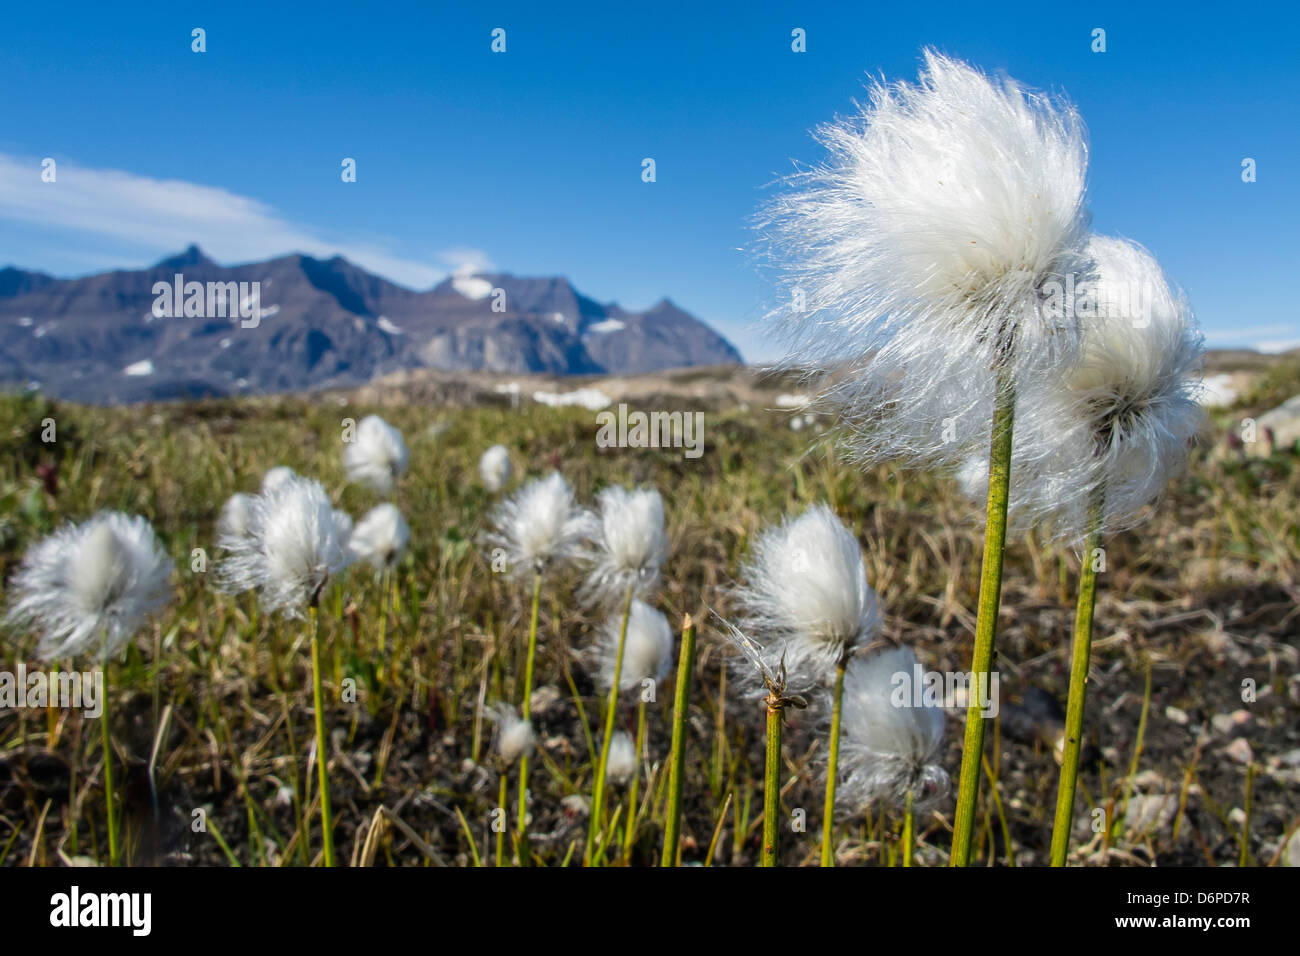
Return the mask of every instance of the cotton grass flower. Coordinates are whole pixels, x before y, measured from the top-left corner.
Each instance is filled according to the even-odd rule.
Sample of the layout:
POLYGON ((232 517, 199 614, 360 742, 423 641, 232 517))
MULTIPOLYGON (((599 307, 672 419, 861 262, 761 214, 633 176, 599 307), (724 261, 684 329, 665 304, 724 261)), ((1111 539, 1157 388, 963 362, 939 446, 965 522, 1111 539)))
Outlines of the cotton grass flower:
POLYGON ((229 497, 223 505, 216 525, 218 537, 244 537, 248 535, 252 512, 253 496, 242 493, 235 493, 229 497))
POLYGON ((623 731, 617 731, 612 738, 607 769, 608 778, 621 787, 625 785, 635 777, 638 769, 638 761, 635 745, 631 736, 623 731))
POLYGON ((505 446, 497 444, 487 449, 481 457, 479 465, 480 478, 489 492, 495 493, 501 490, 509 483, 512 472, 512 466, 508 450, 505 446))
POLYGON ((581 546, 588 527, 586 513, 575 505, 572 491, 561 474, 554 472, 547 476, 530 482, 496 508, 492 518, 493 529, 487 537, 488 544, 503 549, 510 574, 519 577, 541 574, 556 564, 576 558, 583 552, 581 546))
MULTIPOLYGON (((633 600, 627 618, 622 665, 618 688, 625 692, 639 689, 645 679, 660 683, 667 674, 672 664, 673 633, 666 617, 658 610, 638 600, 633 600)), ((623 623, 622 615, 617 615, 607 620, 601 632, 600 639, 594 650, 597 686, 607 691, 612 687, 617 663, 617 655, 623 623)))
POLYGON ((878 802, 902 808, 910 797, 915 807, 930 803, 948 791, 948 774, 937 761, 943 738, 945 719, 941 700, 930 700, 922 694, 918 704, 911 692, 916 672, 916 656, 908 646, 896 646, 850 661, 845 675, 838 803, 854 813, 878 802))
POLYGON ((253 498, 247 536, 224 536, 219 543, 230 554, 218 567, 219 585, 231 594, 255 589, 265 610, 300 617, 302 609, 315 606, 327 581, 347 565, 345 549, 339 533, 339 519, 322 486, 314 480, 293 476, 280 483, 273 492, 253 498))
POLYGON ((531 755, 535 747, 536 735, 531 721, 520 718, 512 705, 503 702, 486 709, 485 713, 496 725, 494 749, 505 764, 512 764, 531 755))
POLYGON ((401 432, 376 415, 369 415, 362 418, 356 427, 353 440, 344 444, 343 461, 345 472, 350 481, 364 485, 384 495, 391 494, 401 476, 405 474, 409 465, 409 453, 401 432))
POLYGON ((609 486, 598 494, 598 513, 588 524, 588 536, 593 546, 587 556, 592 565, 578 597, 589 604, 627 600, 629 595, 645 598, 656 588, 669 545, 664 523, 663 501, 658 491, 651 488, 626 489, 620 486, 609 486))
POLYGON ((377 570, 392 569, 404 554, 410 538, 410 529, 399 509, 391 503, 383 503, 371 509, 356 525, 347 539, 347 548, 355 560, 364 562, 377 570))
POLYGON ((9 625, 39 634, 37 656, 45 660, 95 653, 106 660, 118 652, 170 598, 173 565, 146 519, 117 512, 103 512, 80 524, 69 524, 31 546, 10 583, 11 605, 6 615, 9 625))
MULTIPOLYGON (((790 685, 801 690, 826 681, 846 654, 877 639, 882 624, 878 598, 868 582, 860 545, 856 537, 826 505, 813 505, 800 515, 766 531, 758 540, 741 572, 745 584, 735 592, 744 613, 742 628, 761 644, 769 670, 784 660, 790 685)), ((745 668, 751 678, 754 669, 745 668)))
MULTIPOLYGON (((96 653, 107 663, 170 598, 170 581, 173 565, 146 519, 117 512, 102 512, 80 525, 69 524, 31 546, 10 583, 13 601, 6 616, 9 625, 39 634, 37 656, 44 660, 96 653)), ((109 866, 117 866, 119 857, 108 693, 104 694, 100 717, 109 866)))
POLYGON ((817 135, 830 154, 825 164, 791 177, 789 190, 769 207, 760 224, 791 289, 793 310, 774 316, 774 329, 790 347, 788 361, 807 370, 848 369, 826 395, 853 429, 853 446, 865 459, 900 459, 913 464, 960 463, 963 453, 987 440, 987 431, 967 415, 979 397, 970 383, 1002 366, 1015 386, 1048 373, 1072 359, 1078 334, 1075 318, 1052 306, 1054 290, 1088 271, 1084 194, 1087 154, 1082 122, 1073 107, 1026 90, 1011 79, 995 80, 969 65, 927 49, 918 83, 871 84, 869 101, 856 116, 822 126, 817 135))
POLYGON ((1097 266, 1097 280, 1082 287, 1095 313, 1085 319, 1081 356, 1060 387, 1040 389, 1032 394, 1036 431, 1056 452, 1039 470, 1041 494, 1025 503, 1033 519, 1049 522, 1056 536, 1078 542, 1088 530, 1088 501, 1104 495, 1103 534, 1131 527, 1184 464, 1205 416, 1197 399, 1204 352, 1203 340, 1184 295, 1172 288, 1154 258, 1136 243, 1096 236, 1089 247, 1097 266))

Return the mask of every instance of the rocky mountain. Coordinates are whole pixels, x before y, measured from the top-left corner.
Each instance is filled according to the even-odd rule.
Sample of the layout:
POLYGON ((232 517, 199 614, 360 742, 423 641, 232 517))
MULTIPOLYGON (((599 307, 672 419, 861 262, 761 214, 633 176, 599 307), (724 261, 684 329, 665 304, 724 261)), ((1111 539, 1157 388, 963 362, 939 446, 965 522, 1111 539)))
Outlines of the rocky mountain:
POLYGON ((36 388, 57 397, 99 404, 361 385, 385 374, 417 368, 567 375, 643 373, 669 368, 741 362, 740 354, 726 339, 666 299, 642 313, 586 298, 564 278, 523 278, 505 274, 457 275, 424 292, 412 291, 369 273, 340 257, 324 260, 296 254, 261 262, 223 268, 192 247, 147 269, 62 279, 12 268, 0 269, 0 384, 36 388))

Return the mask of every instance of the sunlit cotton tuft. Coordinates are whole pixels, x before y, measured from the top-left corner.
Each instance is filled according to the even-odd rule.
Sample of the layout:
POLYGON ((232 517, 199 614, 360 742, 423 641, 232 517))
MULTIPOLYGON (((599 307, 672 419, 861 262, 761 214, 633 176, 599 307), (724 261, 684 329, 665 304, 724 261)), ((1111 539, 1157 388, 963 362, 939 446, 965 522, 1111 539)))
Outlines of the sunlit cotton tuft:
POLYGON ((845 673, 836 797, 837 809, 855 814, 872 804, 883 803, 902 807, 910 791, 915 805, 926 805, 947 792, 949 779, 945 770, 937 763, 942 742, 945 720, 941 701, 930 701, 924 696, 911 693, 917 670, 915 655, 909 647, 903 646, 887 649, 850 661, 845 673))
POLYGON ((611 738, 606 770, 607 776, 617 785, 625 785, 636 775, 638 762, 634 741, 628 733, 620 730, 615 732, 611 738))
POLYGON ((669 546, 664 521, 663 501, 658 491, 650 488, 627 489, 620 486, 609 486, 598 494, 598 513, 589 521, 588 537, 592 545, 587 555, 591 568, 579 593, 579 599, 588 604, 621 602, 630 587, 634 595, 645 598, 655 589, 669 546))
POLYGON ((787 362, 812 375, 833 372, 821 398, 838 414, 855 451, 865 460, 898 459, 913 465, 957 464, 988 440, 988 422, 970 414, 992 385, 990 370, 1002 365, 1013 385, 1027 384, 1069 364, 1077 348, 1078 322, 1053 294, 1090 273, 1085 247, 1089 219, 1084 206, 1087 151, 1082 122, 1073 107, 1025 90, 1011 79, 994 80, 966 63, 926 50, 918 83, 871 84, 869 101, 856 116, 824 125, 817 136, 830 154, 825 163, 789 178, 788 191, 769 206, 759 225, 773 258, 786 277, 786 299, 771 317, 774 334, 789 345, 787 362))
POLYGON ((251 517, 253 496, 242 493, 234 493, 223 505, 217 524, 217 533, 219 537, 238 537, 247 536, 251 517))
POLYGON ((230 555, 218 565, 218 583, 227 592, 257 591, 262 605, 269 612, 279 611, 297 617, 305 607, 314 606, 330 577, 346 567, 347 557, 339 526, 340 512, 336 512, 322 486, 313 480, 293 476, 282 483, 274 492, 254 498, 248 536, 222 538, 219 543, 230 555))
POLYGON ((107 658, 118 652, 171 597, 170 578, 174 566, 145 518, 106 511, 78 525, 69 524, 31 546, 10 583, 11 604, 6 617, 10 626, 35 632, 39 637, 37 656, 46 660, 92 653, 107 658))
MULTIPOLYGON (((1097 236, 1088 244, 1097 275, 1079 288, 1077 305, 1084 331, 1077 363, 1058 379, 1041 383, 1022 394, 1013 454, 1009 510, 1014 528, 1042 524, 1052 537, 1078 542, 1087 534, 1089 503, 1099 491, 1104 495, 1103 531, 1112 532, 1132 526, 1186 461, 1204 419, 1197 400, 1204 352, 1203 340, 1185 297, 1170 284, 1154 258, 1138 245, 1124 240, 1097 236)), ((963 489, 974 497, 982 497, 985 485, 979 474, 987 464, 987 456, 970 461, 961 473, 963 489)))
POLYGON ((522 719, 512 705, 502 702, 486 709, 486 715, 496 723, 495 748, 498 755, 506 764, 511 764, 523 757, 531 755, 535 746, 536 737, 534 729, 530 721, 522 719))
MULTIPOLYGON (((634 600, 630 605, 619 686, 620 691, 639 690, 644 680, 663 681, 672 664, 673 634, 667 619, 661 612, 639 600, 634 600)), ((613 682, 619 638, 622 625, 622 611, 609 617, 602 629, 598 643, 594 647, 598 685, 607 691, 613 682)))
POLYGON ((349 480, 369 487, 381 494, 391 494, 401 476, 405 474, 409 465, 409 453, 400 431, 376 415, 367 415, 357 425, 352 441, 344 443, 343 456, 344 469, 349 480))
POLYGON ((391 568, 396 565, 406 550, 410 537, 410 529, 399 509, 391 503, 383 503, 368 511, 355 526, 347 539, 347 548, 355 560, 365 562, 377 570, 391 568))
POLYGON ((500 491, 509 483, 513 471, 508 449, 502 445, 494 445, 486 450, 481 457, 479 465, 480 476, 484 485, 489 491, 494 493, 500 491))
POLYGON ((800 515, 762 533, 741 573, 745 584, 735 592, 744 615, 740 626, 761 646, 768 669, 776 670, 784 657, 790 688, 802 690, 824 682, 847 652, 868 645, 879 636, 882 621, 877 596, 869 584, 858 539, 826 505, 814 505, 800 515))
POLYGON ((493 529, 487 536, 488 545, 503 550, 508 570, 513 576, 521 577, 544 572, 555 564, 577 558, 582 551, 582 544, 591 519, 583 510, 576 506, 572 492, 562 475, 554 472, 544 478, 533 480, 497 506, 492 518, 493 529))

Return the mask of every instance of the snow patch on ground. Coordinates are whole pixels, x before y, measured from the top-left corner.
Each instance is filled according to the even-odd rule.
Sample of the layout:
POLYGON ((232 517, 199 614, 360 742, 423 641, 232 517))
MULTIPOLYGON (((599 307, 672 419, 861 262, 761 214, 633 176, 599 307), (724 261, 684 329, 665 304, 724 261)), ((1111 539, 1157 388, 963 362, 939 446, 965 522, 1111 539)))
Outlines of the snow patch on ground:
POLYGON ((392 335, 402 335, 404 331, 385 316, 380 316, 377 321, 377 325, 379 329, 392 335))
POLYGON ((622 320, 611 318, 593 324, 586 330, 591 334, 604 334, 623 330, 626 326, 622 320))
POLYGON ((612 399, 604 393, 596 389, 590 388, 582 388, 567 392, 534 391, 533 396, 534 401, 553 407, 572 406, 581 407, 591 411, 596 411, 606 408, 612 403, 612 399))

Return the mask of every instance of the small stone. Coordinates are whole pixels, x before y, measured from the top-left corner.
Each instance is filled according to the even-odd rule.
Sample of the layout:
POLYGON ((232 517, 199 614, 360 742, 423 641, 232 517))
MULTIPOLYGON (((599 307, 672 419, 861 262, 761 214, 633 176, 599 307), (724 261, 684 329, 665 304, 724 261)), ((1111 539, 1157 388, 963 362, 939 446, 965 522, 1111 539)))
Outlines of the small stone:
POLYGON ((1241 764, 1246 765, 1252 763, 1254 759, 1253 751, 1249 743, 1243 738, 1235 738, 1224 750, 1224 754, 1230 759, 1241 764))
POLYGON ((1139 836, 1156 829, 1161 829, 1168 826, 1177 810, 1178 798, 1174 794, 1155 794, 1151 795, 1138 793, 1132 796, 1128 803, 1125 814, 1125 826, 1139 836))
POLYGON ((1166 718, 1173 723, 1182 726, 1186 726, 1189 722, 1189 717, 1185 711, 1172 705, 1165 708, 1165 714, 1166 718))

